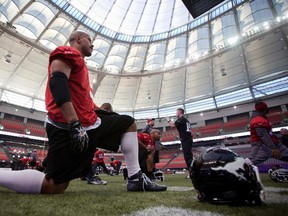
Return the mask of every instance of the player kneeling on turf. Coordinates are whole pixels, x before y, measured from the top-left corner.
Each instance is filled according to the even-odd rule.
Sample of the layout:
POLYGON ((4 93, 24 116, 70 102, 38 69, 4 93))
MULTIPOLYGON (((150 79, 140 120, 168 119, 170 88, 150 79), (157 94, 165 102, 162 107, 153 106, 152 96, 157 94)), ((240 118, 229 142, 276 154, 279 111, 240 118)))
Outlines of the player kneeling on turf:
POLYGON ((85 176, 89 171, 96 147, 102 148, 112 151, 117 151, 120 145, 126 161, 128 173, 128 178, 127 191, 164 191, 168 187, 155 184, 148 179, 140 170, 138 159, 138 152, 137 129, 134 119, 130 116, 102 111, 97 113, 98 108, 94 103, 91 96, 92 92, 90 85, 88 70, 83 57, 91 56, 93 49, 91 38, 88 34, 82 31, 75 31, 70 35, 69 40, 70 46, 61 46, 52 51, 49 58, 48 79, 45 96, 46 108, 48 112, 46 130, 49 142, 49 146, 47 158, 46 175, 36 170, 12 171, 0 171, 0 185, 21 193, 43 193, 50 194, 63 193, 68 186, 71 180, 85 176))

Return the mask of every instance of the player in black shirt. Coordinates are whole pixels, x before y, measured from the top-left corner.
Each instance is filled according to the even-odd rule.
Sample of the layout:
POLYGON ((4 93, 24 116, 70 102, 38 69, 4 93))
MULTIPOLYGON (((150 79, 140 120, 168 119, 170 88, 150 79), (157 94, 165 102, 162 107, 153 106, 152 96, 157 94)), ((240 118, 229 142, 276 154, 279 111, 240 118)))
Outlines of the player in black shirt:
POLYGON ((191 128, 190 122, 184 116, 184 111, 182 108, 178 108, 176 112, 176 115, 177 119, 174 123, 171 118, 167 118, 168 122, 171 127, 176 127, 179 133, 180 139, 182 145, 182 149, 185 161, 188 169, 190 168, 193 159, 193 155, 191 150, 193 141, 192 139, 191 128))

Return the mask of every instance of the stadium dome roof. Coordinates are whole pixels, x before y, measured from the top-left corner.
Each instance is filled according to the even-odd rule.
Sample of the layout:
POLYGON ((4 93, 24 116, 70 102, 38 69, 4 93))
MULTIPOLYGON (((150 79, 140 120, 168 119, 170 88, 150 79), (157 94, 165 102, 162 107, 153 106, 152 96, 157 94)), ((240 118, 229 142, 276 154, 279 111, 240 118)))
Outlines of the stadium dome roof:
POLYGON ((288 28, 288 4, 286 0, 265 0, 261 1, 235 0, 228 0, 196 19, 191 17, 181 0, 127 0, 123 1, 109 0, 78 1, 70 0, 0 0, 0 51, 1 55, 0 70, 0 100, 38 110, 45 110, 44 95, 47 78, 47 65, 49 53, 57 46, 67 44, 67 39, 72 31, 79 29, 87 32, 91 35, 94 46, 94 52, 86 61, 89 68, 91 84, 93 87, 95 104, 110 102, 116 111, 133 115, 137 118, 158 117, 174 114, 175 107, 184 107, 188 113, 199 112, 219 108, 253 100, 257 98, 287 92, 288 88, 287 70, 288 66, 287 36, 288 28))
POLYGON ((106 1, 102 0, 92 1, 79 1, 71 0, 66 2, 68 2, 88 17, 91 18, 100 25, 119 33, 131 35, 151 35, 166 32, 173 29, 188 23, 193 20, 193 19, 182 2, 177 0, 132 0, 118 1, 114 0, 106 1))

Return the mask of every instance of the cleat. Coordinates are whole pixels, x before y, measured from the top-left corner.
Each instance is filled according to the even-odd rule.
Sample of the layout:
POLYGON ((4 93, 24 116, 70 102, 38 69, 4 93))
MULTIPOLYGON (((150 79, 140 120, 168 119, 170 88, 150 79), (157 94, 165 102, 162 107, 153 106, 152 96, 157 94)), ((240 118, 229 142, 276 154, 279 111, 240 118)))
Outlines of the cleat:
POLYGON ((102 180, 100 177, 96 176, 95 175, 92 179, 88 180, 87 181, 88 184, 99 185, 107 185, 107 181, 102 180))
POLYGON ((133 177, 128 178, 127 190, 130 191, 165 191, 167 190, 167 186, 161 185, 156 184, 149 179, 145 174, 140 171, 139 172, 132 176, 133 177))
POLYGON ((101 180, 94 180, 86 182, 89 184, 98 185, 107 185, 107 181, 101 180))

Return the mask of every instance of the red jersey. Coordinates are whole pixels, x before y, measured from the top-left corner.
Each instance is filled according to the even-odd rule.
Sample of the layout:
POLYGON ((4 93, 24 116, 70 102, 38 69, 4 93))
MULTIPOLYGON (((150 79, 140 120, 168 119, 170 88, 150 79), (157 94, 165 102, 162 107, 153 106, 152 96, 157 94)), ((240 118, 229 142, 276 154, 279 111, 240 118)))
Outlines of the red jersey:
POLYGON ((152 138, 149 134, 145 133, 138 133, 137 136, 140 141, 147 146, 149 145, 154 146, 154 142, 152 138))
POLYGON ((27 165, 27 161, 29 163, 31 161, 30 158, 26 157, 27 158, 21 158, 20 160, 24 166, 26 163, 27 165))
POLYGON ((93 163, 104 163, 104 152, 100 150, 99 150, 95 152, 93 160, 93 163))
POLYGON ((265 128, 270 136, 273 142, 276 143, 277 143, 277 139, 274 135, 272 131, 272 127, 270 123, 267 118, 265 118, 262 116, 258 115, 251 119, 250 126, 250 135, 251 133, 250 142, 253 143, 260 143, 258 142, 262 143, 262 139, 258 136, 256 132, 256 128, 265 128))
POLYGON ((121 161, 117 160, 115 160, 110 163, 110 164, 112 167, 116 167, 121 161))
MULTIPOLYGON (((94 110, 96 106, 92 99, 92 90, 90 86, 88 70, 83 58, 78 50, 72 47, 68 46, 58 46, 55 50, 51 52, 49 59, 48 74, 48 83, 49 83, 51 76, 50 71, 50 67, 53 60, 58 59, 62 61, 68 65, 71 69, 71 73, 68 82, 71 97, 71 101, 73 105, 78 117, 80 121, 83 126, 90 126, 94 124, 97 120, 97 116, 94 110)), ((59 107, 55 103, 48 84, 47 84, 46 90, 45 97, 46 108, 48 112, 48 117, 53 121, 57 123, 67 123, 59 107)))

